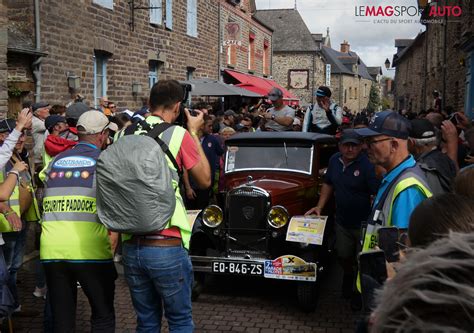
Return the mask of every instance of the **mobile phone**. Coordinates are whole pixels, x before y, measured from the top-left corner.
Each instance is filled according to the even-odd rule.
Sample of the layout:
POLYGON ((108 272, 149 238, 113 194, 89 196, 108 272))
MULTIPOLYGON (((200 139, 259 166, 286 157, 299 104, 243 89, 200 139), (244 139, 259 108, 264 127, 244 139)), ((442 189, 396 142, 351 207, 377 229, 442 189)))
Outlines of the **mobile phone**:
POLYGON ((369 276, 380 284, 383 284, 387 278, 386 261, 384 252, 381 250, 372 250, 367 252, 363 252, 359 254, 359 266, 360 274, 369 276))
POLYGON ((450 115, 448 119, 449 120, 455 125, 459 124, 458 123, 458 121, 456 113, 454 113, 450 115))
POLYGON ((399 247, 398 243, 399 239, 399 229, 395 227, 382 227, 378 229, 378 245, 381 250, 384 251, 387 262, 394 262, 399 260, 399 247))

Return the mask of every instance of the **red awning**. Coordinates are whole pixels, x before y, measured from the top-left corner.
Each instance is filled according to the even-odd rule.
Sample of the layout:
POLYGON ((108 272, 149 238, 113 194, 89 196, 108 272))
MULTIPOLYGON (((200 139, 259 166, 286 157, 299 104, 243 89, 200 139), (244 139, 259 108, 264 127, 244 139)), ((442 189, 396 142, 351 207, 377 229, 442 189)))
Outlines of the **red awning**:
POLYGON ((273 80, 255 76, 250 74, 241 73, 236 71, 230 70, 226 70, 224 71, 235 79, 240 82, 237 86, 262 95, 267 95, 272 88, 275 87, 281 89, 283 93, 284 100, 290 102, 290 104, 297 104, 299 99, 277 83, 273 80))

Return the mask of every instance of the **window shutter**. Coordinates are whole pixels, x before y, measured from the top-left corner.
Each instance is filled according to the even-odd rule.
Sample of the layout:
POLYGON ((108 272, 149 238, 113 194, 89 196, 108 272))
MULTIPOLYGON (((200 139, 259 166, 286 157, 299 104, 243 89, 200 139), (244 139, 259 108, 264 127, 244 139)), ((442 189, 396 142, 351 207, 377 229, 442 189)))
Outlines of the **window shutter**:
POLYGON ((113 9, 113 4, 114 6, 113 0, 93 0, 93 4, 94 3, 98 5, 106 8, 114 10, 113 9))
POLYGON ((149 6, 152 7, 156 7, 154 8, 150 8, 150 23, 153 24, 157 24, 161 25, 162 23, 162 0, 149 0, 149 6))
POLYGON ((197 37, 197 0, 188 0, 187 3, 187 34, 194 37, 197 37))
POLYGON ((166 28, 170 29, 171 31, 173 28, 173 0, 166 0, 166 28))

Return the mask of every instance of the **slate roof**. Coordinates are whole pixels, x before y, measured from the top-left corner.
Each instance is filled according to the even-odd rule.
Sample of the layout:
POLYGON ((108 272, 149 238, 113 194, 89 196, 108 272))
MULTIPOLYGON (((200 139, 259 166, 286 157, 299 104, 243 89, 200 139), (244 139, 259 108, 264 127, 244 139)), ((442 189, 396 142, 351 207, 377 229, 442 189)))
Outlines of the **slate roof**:
POLYGON ((397 42, 400 43, 400 41, 407 41, 405 45, 407 45, 405 47, 395 54, 394 54, 392 62, 392 67, 395 67, 400 61, 403 57, 403 56, 407 54, 410 49, 415 46, 424 38, 425 34, 425 32, 420 32, 415 39, 396 39, 395 42, 395 46, 397 46, 397 42))
POLYGON ((369 73, 365 64, 356 52, 350 51, 347 53, 343 53, 328 47, 324 46, 322 48, 322 52, 325 57, 327 62, 331 64, 331 73, 336 74, 344 74, 353 75, 357 74, 352 71, 353 64, 358 64, 358 74, 363 78, 370 80, 375 80, 369 73))
POLYGON ((367 67, 367 70, 370 75, 371 75, 374 80, 376 79, 377 75, 381 75, 382 73, 382 68, 379 66, 375 66, 377 67, 367 67))
POLYGON ((257 10, 254 16, 256 19, 269 27, 273 30, 272 42, 274 52, 295 51, 300 51, 309 52, 318 51, 317 45, 304 21, 298 11, 294 9, 271 9, 267 10, 257 10))
POLYGON ((395 39, 395 47, 407 47, 411 45, 413 41, 413 39, 395 39))

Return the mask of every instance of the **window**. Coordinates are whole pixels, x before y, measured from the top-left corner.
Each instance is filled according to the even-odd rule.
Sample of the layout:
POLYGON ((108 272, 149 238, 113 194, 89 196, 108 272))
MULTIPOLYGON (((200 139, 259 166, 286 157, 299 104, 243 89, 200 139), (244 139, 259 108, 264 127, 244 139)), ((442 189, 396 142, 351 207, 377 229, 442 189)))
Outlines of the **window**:
POLYGON ((249 71, 253 71, 255 67, 255 34, 250 32, 249 37, 248 57, 248 69, 249 71))
POLYGON ((344 103, 347 103, 347 89, 344 89, 344 103))
POLYGON ((159 80, 159 71, 162 64, 163 63, 155 60, 150 60, 149 63, 149 76, 148 74, 149 80, 149 88, 151 89, 155 83, 159 80))
POLYGON ((353 99, 353 94, 352 87, 349 87, 349 98, 352 99, 353 99))
POLYGON ((367 97, 367 84, 365 84, 364 87, 364 97, 367 97))
POLYGON ((269 56, 269 44, 267 40, 264 41, 263 54, 263 73, 264 75, 268 75, 270 74, 269 65, 270 61, 269 56))
POLYGON ((187 33, 188 35, 193 37, 197 37, 198 34, 197 29, 197 0, 187 0, 187 33))
POLYGON ((100 52, 96 52, 94 56, 94 97, 95 107, 98 107, 100 98, 107 95, 107 62, 108 56, 100 52))
POLYGON ((236 65, 236 45, 229 45, 226 47, 226 51, 227 65, 234 66, 236 65))
POLYGON ((156 24, 161 25, 162 23, 162 0, 149 0, 150 12, 150 24, 156 24))
POLYGON ((105 8, 113 10, 113 4, 114 6, 113 0, 95 0, 91 1, 95 4, 96 4, 105 8))
POLYGON ((358 89, 356 88, 354 88, 354 98, 357 99, 358 99, 358 89))
POLYGON ((166 20, 165 24, 167 29, 172 30, 173 28, 173 11, 172 13, 173 7, 173 0, 166 0, 166 20))

